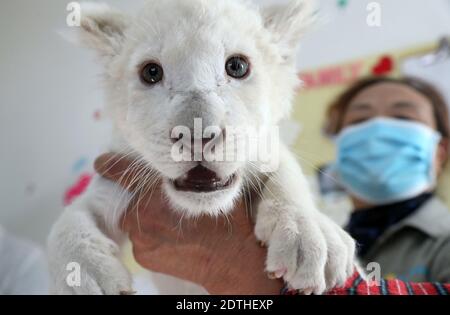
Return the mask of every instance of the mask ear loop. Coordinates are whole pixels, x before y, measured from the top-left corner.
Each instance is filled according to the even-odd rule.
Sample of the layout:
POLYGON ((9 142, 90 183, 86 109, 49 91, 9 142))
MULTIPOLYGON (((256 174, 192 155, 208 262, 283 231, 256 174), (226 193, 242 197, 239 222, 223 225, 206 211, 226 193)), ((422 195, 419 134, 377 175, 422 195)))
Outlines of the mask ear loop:
POLYGON ((430 172, 429 176, 431 180, 430 181, 430 185, 429 189, 436 189, 438 185, 439 180, 437 172, 437 165, 438 161, 435 157, 437 156, 439 149, 441 141, 446 140, 442 137, 441 133, 437 132, 437 137, 435 146, 434 151, 432 154, 433 158, 432 167, 430 167, 430 172))
POLYGON ((440 141, 442 142, 443 140, 444 144, 445 154, 446 154, 444 164, 443 166, 446 167, 450 158, 450 139, 448 138, 444 138, 440 141))
POLYGON ((441 139, 438 145, 438 147, 439 149, 439 146, 443 146, 445 155, 444 159, 442 163, 442 172, 445 173, 446 171, 450 171, 449 167, 450 163, 449 164, 450 154, 450 139, 448 138, 441 137, 441 139))
MULTIPOLYGON (((327 170, 331 177, 335 180, 338 187, 344 191, 346 195, 350 198, 351 193, 357 195, 357 193, 353 192, 350 188, 346 188, 341 182, 339 173, 337 169, 337 161, 339 158, 339 147, 343 134, 347 133, 349 128, 352 130, 359 129, 360 126, 349 126, 351 127, 342 128, 338 133, 334 134, 330 134, 323 130, 323 133, 326 138, 333 143, 334 147, 335 155, 335 159, 329 166, 327 170)), ((363 199, 365 198, 360 198, 363 199)))

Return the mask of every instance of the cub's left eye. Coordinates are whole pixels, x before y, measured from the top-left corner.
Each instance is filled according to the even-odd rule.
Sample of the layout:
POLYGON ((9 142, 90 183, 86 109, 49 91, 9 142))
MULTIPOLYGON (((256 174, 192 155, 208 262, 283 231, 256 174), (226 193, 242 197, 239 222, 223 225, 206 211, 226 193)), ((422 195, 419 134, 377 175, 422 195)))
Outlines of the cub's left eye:
POLYGON ((247 77, 249 75, 250 71, 250 64, 247 58, 243 56, 237 55, 233 56, 228 59, 225 66, 227 74, 231 77, 237 79, 243 79, 247 77))
POLYGON ((164 74, 163 68, 162 68, 159 64, 152 62, 143 66, 140 73, 141 80, 145 83, 151 85, 153 85, 163 80, 164 74))

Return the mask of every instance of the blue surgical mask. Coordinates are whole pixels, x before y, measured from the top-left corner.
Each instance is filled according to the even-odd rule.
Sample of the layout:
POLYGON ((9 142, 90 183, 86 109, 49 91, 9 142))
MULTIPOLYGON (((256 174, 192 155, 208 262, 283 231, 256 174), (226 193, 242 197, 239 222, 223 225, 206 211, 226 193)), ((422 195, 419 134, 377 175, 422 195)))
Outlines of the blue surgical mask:
POLYGON ((436 153, 441 137, 439 133, 423 124, 416 122, 387 118, 375 118, 369 121, 353 126, 345 128, 336 138, 337 152, 337 160, 334 167, 338 180, 349 193, 362 200, 374 205, 382 205, 408 199, 436 187, 436 173, 434 164, 436 153))

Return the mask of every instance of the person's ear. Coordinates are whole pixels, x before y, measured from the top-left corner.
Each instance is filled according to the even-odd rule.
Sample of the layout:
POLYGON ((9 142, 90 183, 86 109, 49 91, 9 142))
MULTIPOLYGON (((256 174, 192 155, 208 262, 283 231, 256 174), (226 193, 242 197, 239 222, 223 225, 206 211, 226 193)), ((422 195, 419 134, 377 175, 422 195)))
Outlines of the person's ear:
POLYGON ((271 32, 274 42, 279 45, 282 56, 286 61, 295 57, 296 49, 299 45, 299 41, 310 27, 316 22, 317 17, 316 4, 316 0, 290 0, 288 4, 270 6, 262 10, 262 14, 266 28, 271 32))
POLYGON ((450 143, 449 139, 442 139, 438 146, 437 158, 438 166, 438 173, 442 173, 441 172, 444 168, 447 161, 449 157, 450 151, 450 143))
POLYGON ((102 57, 112 57, 120 53, 125 39, 124 33, 129 24, 129 18, 124 14, 117 10, 110 8, 107 4, 99 3, 81 3, 81 12, 80 25, 78 33, 78 42, 82 45, 94 50, 102 57))

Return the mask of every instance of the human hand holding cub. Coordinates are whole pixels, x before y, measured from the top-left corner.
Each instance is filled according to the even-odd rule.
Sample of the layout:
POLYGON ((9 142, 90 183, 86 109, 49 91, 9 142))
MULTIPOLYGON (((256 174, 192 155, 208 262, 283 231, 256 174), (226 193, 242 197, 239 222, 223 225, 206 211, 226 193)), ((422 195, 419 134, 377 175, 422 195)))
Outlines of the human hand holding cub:
MULTIPOLYGON (((162 196, 158 186, 154 191, 149 190, 144 194, 136 196, 140 204, 135 200, 121 220, 121 228, 128 234, 133 246, 133 251, 136 261, 147 269, 187 280, 202 285, 210 294, 279 294, 283 285, 282 281, 269 279, 264 270, 264 262, 268 251, 260 246, 253 231, 254 227, 251 219, 248 215, 244 202, 240 202, 228 218, 221 216, 216 219, 205 215, 196 220, 183 219, 180 215, 173 211, 162 196)), ((123 176, 129 169, 130 163, 125 159, 112 155, 107 154, 98 158, 95 164, 96 170, 103 176, 108 179, 119 183, 124 187, 133 191, 137 185, 130 185, 130 181, 134 176, 130 174, 123 176)), ((139 172, 137 168, 132 172, 139 172)))

